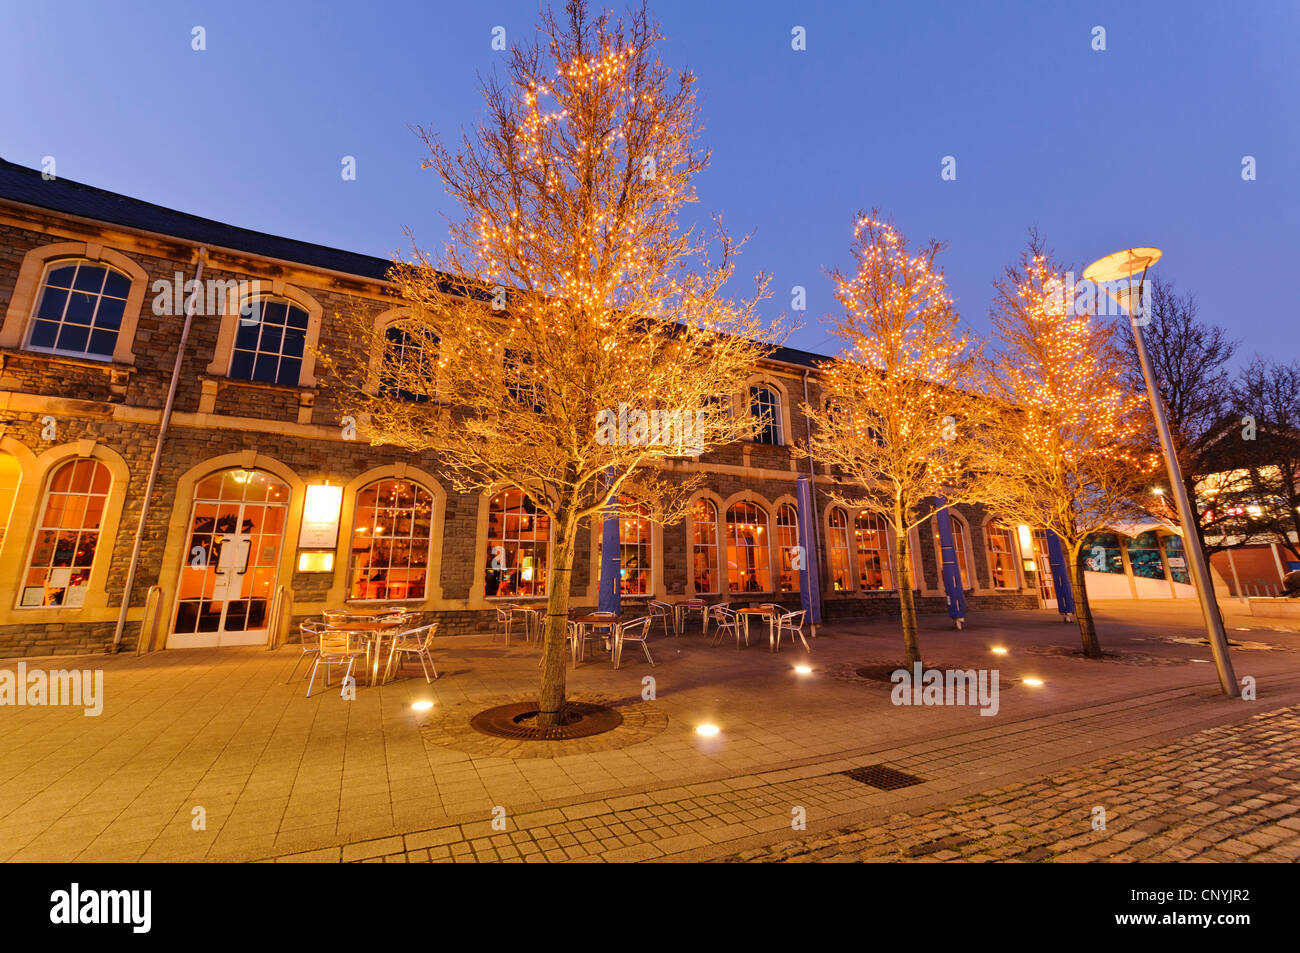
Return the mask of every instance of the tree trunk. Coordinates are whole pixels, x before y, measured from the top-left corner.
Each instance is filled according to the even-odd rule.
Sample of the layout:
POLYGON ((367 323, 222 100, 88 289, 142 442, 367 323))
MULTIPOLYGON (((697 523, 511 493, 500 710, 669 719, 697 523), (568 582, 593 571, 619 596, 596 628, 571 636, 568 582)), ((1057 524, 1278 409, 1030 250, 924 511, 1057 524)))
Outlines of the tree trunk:
POLYGON ((1086 589, 1083 546, 1081 545, 1070 554, 1068 562, 1070 579, 1074 597, 1076 619, 1082 638, 1083 654, 1088 658, 1099 659, 1103 657, 1097 636, 1086 589))
POLYGON ((556 727, 560 725, 566 697, 566 628, 570 598, 571 580, 577 534, 577 522, 568 509, 561 509, 555 522, 556 535, 552 554, 554 563, 549 572, 546 615, 544 624, 538 723, 539 727, 556 727))
POLYGON ((906 665, 909 670, 921 660, 917 630, 917 617, 913 591, 909 539, 907 533, 904 531, 895 533, 895 549, 897 584, 900 602, 900 609, 906 657, 906 665))

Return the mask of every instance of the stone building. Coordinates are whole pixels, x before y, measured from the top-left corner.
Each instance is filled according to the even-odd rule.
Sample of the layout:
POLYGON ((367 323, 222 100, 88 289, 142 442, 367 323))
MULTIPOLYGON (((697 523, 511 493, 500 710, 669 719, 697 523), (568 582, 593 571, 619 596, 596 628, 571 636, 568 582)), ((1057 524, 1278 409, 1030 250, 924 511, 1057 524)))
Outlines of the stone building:
MULTIPOLYGON (((336 605, 399 602, 428 611, 447 635, 490 630, 500 601, 542 600, 546 583, 549 527, 513 490, 476 496, 454 493, 434 457, 359 443, 318 379, 312 349, 333 343, 332 315, 360 304, 381 327, 401 328, 402 310, 387 292, 385 260, 237 228, 0 162, 0 625, 0 657, 110 650, 184 324, 184 301, 202 258, 202 280, 158 467, 120 648, 156 648, 265 643, 269 636, 294 639, 294 622, 336 605)), ((772 410, 772 423, 758 439, 673 465, 707 470, 707 482, 686 522, 662 527, 630 515, 623 524, 622 569, 627 598, 683 599, 697 594, 740 601, 798 601, 798 573, 791 571, 796 477, 803 470, 813 477, 825 615, 834 618, 897 612, 890 540, 869 516, 828 505, 829 471, 793 456, 788 446, 807 432, 798 404, 819 399, 816 365, 822 356, 782 347, 735 396, 735 406, 772 410)), ((1028 528, 1002 527, 976 506, 953 514, 970 607, 1036 607, 1050 596, 1050 574, 1033 573, 1028 528)), ((944 608, 933 527, 913 539, 921 611, 944 608)), ((580 545, 572 583, 575 606, 596 604, 600 527, 593 526, 580 545)))

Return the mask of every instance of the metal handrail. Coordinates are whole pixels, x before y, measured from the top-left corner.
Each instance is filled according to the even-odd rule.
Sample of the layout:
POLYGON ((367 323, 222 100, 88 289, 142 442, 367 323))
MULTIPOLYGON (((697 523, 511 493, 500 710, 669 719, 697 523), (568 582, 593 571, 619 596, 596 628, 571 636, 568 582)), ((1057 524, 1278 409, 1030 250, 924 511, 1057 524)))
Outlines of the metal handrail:
POLYGON ((148 589, 141 621, 141 627, 136 647, 137 656, 153 651, 162 609, 162 588, 158 585, 153 585, 148 589))

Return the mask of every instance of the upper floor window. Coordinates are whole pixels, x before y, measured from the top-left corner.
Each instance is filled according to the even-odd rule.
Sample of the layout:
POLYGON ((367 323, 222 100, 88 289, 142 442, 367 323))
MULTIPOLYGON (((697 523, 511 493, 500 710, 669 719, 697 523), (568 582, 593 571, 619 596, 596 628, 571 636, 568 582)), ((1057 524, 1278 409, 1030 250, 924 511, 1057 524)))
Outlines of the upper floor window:
POLYGON ((65 259, 51 263, 45 270, 25 345, 29 349, 110 361, 114 354, 131 286, 131 278, 115 269, 83 259, 65 259))
POLYGON ((84 604, 112 477, 107 467, 97 460, 87 458, 68 461, 57 468, 51 476, 42 506, 28 561, 20 602, 21 606, 80 606, 84 604))
POLYGON ((250 314, 241 314, 233 346, 229 377, 264 383, 294 386, 299 384, 307 337, 309 317, 307 311, 287 299, 274 297, 261 297, 249 302, 250 314))
POLYGON ((385 354, 380 376, 380 395, 413 402, 427 402, 436 392, 439 337, 435 334, 407 323, 398 322, 385 329, 385 354))
POLYGON ((750 414, 760 422, 754 437, 755 442, 772 445, 783 445, 780 398, 775 390, 766 386, 755 386, 750 388, 750 414))

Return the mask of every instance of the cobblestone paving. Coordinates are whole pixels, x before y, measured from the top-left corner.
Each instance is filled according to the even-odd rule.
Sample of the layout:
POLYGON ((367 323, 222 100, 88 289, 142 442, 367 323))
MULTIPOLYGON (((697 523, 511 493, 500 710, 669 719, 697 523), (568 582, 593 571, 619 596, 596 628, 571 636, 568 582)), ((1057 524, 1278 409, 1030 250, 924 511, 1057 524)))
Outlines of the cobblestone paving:
POLYGON ((738 853, 725 860, 756 862, 951 861, 1300 861, 1300 706, 1253 717, 1247 722, 1204 730, 1173 743, 1098 761, 1079 770, 988 791, 940 810, 893 815, 885 824, 844 829, 738 853), (1105 829, 1093 830, 1098 808, 1104 809, 1105 829))

